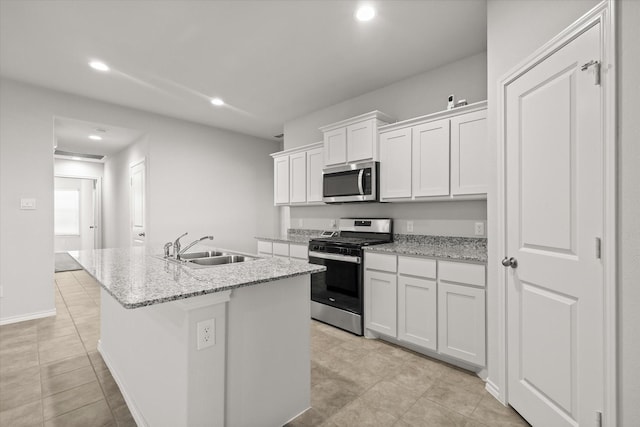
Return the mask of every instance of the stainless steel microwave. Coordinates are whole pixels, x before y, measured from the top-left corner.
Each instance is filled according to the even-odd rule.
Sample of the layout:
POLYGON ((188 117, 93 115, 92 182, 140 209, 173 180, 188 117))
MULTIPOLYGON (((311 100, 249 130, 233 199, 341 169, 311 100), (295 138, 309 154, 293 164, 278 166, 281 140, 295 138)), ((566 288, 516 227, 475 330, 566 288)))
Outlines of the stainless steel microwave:
POLYGON ((379 200, 379 183, 378 179, 379 163, 371 161, 372 162, 366 162, 350 164, 328 168, 323 170, 323 202, 328 203, 365 202, 374 202, 379 200))

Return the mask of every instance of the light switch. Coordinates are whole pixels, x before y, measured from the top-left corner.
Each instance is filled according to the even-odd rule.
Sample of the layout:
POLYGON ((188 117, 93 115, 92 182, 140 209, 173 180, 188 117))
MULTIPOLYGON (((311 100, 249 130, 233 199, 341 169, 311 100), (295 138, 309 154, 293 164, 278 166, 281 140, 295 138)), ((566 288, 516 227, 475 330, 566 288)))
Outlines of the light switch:
POLYGON ((36 199, 34 198, 21 198, 20 203, 20 209, 23 210, 35 210, 36 208, 36 199))

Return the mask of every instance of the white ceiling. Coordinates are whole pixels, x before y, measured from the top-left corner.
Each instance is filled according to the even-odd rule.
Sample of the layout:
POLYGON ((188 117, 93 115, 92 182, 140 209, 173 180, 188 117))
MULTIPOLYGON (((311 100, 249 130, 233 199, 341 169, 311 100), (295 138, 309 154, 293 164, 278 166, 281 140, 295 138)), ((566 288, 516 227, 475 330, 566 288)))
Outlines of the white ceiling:
POLYGON ((163 1, 139 0, 51 1, 47 0, 9 1, 1 0, 0 5, 0 75, 93 98, 267 138, 282 132, 284 122, 470 55, 486 50, 486 0, 454 0, 372 1, 378 16, 368 23, 356 22, 353 16, 359 2, 344 0, 163 1), (86 65, 91 59, 102 59, 114 70, 107 74, 94 71, 86 65), (223 98, 228 105, 214 108, 208 101, 215 96, 223 98))
POLYGON ((54 120, 54 131, 57 149, 62 151, 83 154, 97 154, 107 156, 113 155, 127 146, 138 140, 143 136, 143 132, 134 129, 130 129, 102 123, 93 123, 70 118, 56 117, 54 120), (97 141, 89 139, 89 135, 94 135, 99 136, 103 139, 97 141))

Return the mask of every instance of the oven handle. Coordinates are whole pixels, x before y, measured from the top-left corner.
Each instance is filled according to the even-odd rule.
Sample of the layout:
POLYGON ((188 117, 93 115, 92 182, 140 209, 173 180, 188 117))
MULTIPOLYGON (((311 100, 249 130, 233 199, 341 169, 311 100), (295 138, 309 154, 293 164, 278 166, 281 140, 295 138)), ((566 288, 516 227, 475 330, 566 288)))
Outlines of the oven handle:
POLYGON ((317 252, 313 251, 309 251, 308 255, 310 259, 312 257, 318 258, 338 261, 343 262, 347 262, 357 264, 361 264, 361 257, 348 256, 344 255, 337 255, 317 252))
POLYGON ((363 182, 364 169, 360 169, 359 173, 358 174, 358 185, 359 193, 360 195, 364 195, 363 182))

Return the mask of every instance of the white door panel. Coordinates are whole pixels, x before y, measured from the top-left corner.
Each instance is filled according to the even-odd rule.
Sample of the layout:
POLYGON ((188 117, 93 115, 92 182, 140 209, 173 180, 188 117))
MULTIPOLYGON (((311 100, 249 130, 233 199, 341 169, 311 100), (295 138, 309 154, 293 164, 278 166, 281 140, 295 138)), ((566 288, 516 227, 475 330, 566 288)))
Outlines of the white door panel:
POLYGON ((131 164, 130 169, 130 212, 131 242, 132 246, 144 246, 146 239, 146 176, 145 161, 144 159, 136 163, 131 164))
POLYGON ((507 275, 507 326, 508 402, 535 426, 595 426, 595 412, 603 408, 603 313, 602 300, 603 284, 602 265, 596 255, 595 242, 602 234, 603 211, 602 180, 601 87, 594 84, 594 74, 580 70, 581 65, 593 60, 600 60, 599 23, 588 30, 523 74, 507 86, 505 99, 507 256, 517 258, 517 268, 509 268, 507 275))

